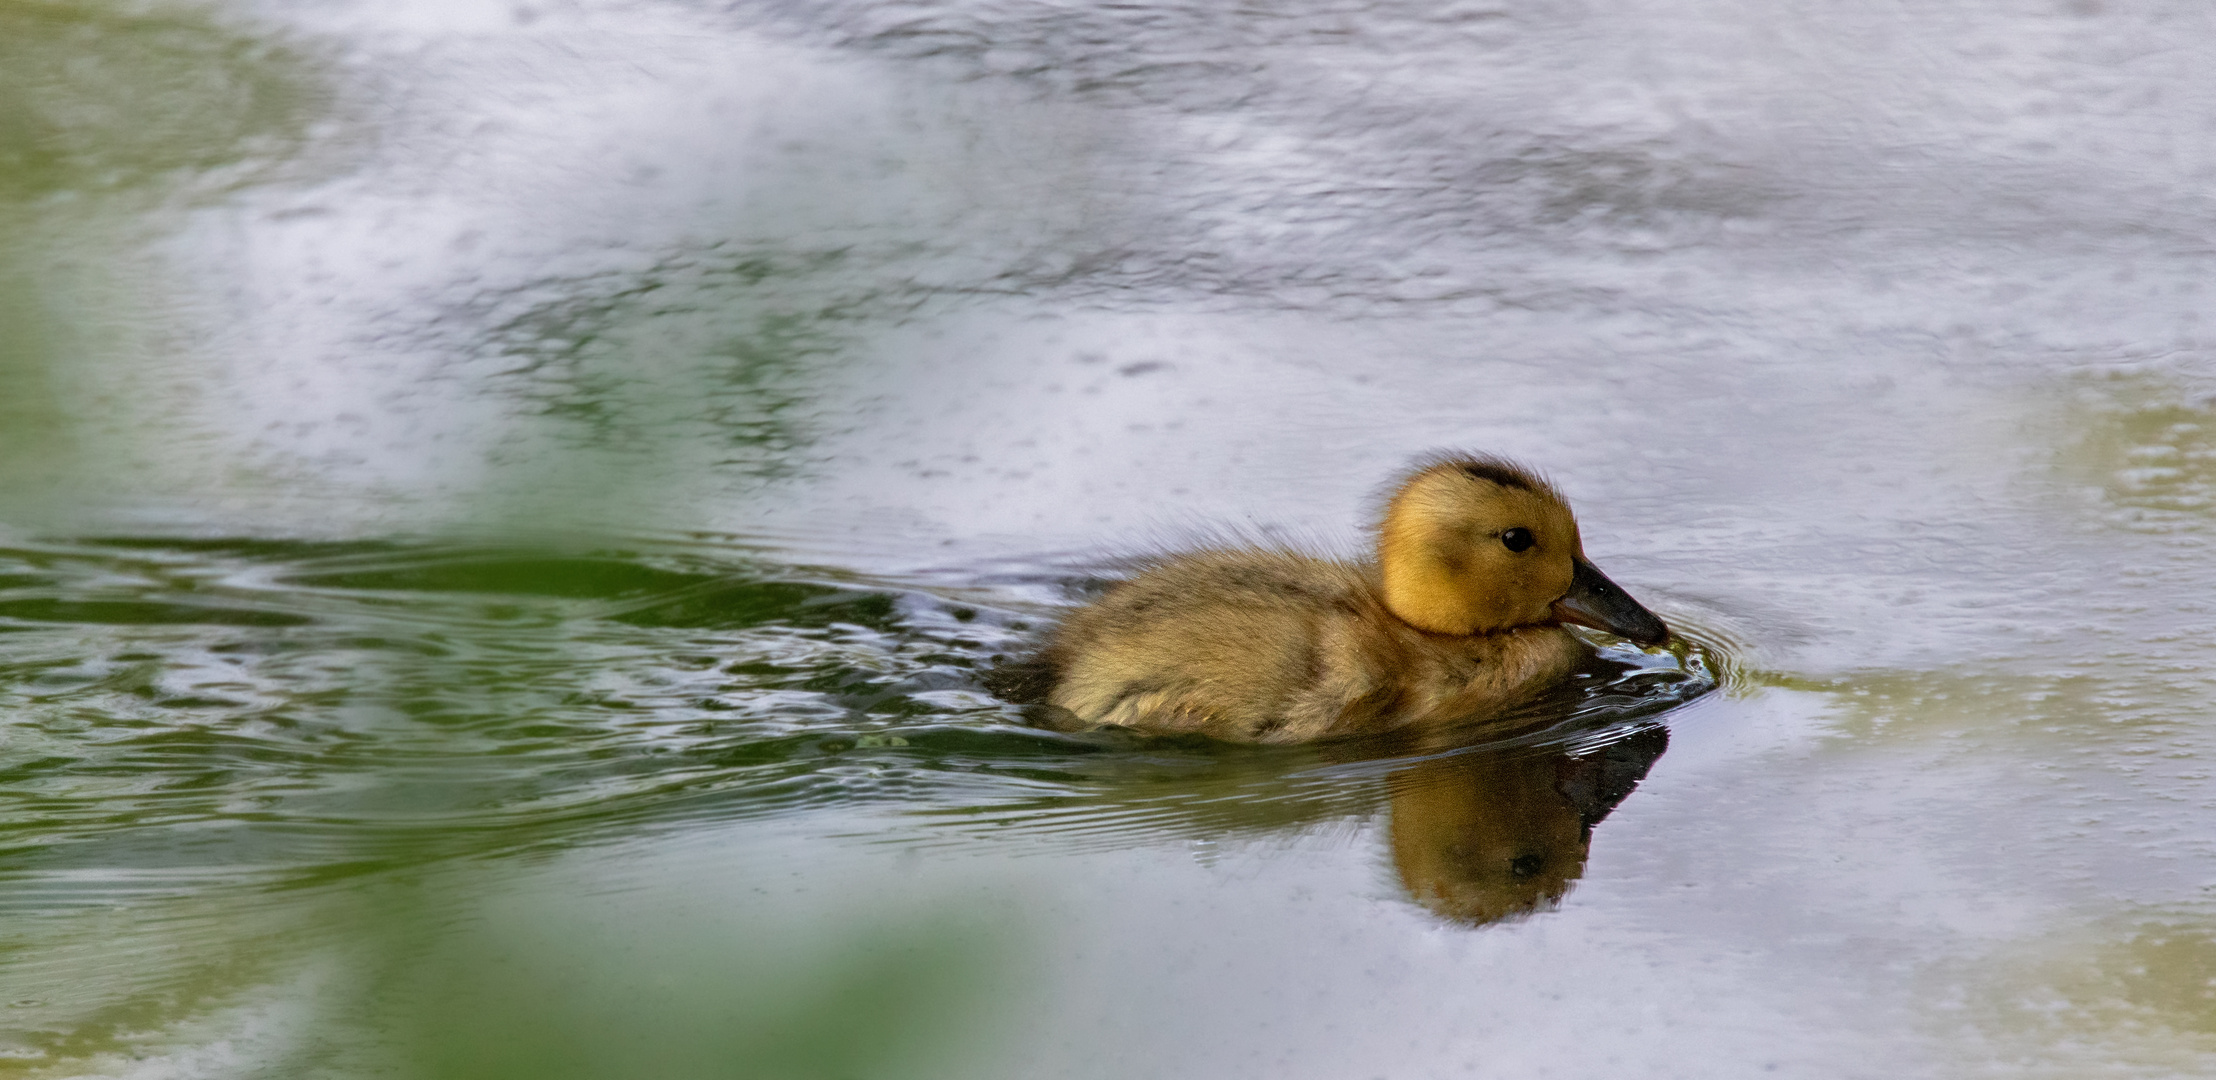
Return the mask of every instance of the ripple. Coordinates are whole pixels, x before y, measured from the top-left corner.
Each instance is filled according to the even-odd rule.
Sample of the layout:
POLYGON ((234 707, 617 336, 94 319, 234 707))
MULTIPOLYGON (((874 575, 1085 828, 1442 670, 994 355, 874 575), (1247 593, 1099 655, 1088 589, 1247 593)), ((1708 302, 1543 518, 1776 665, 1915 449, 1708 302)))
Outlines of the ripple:
MULTIPOLYGON (((175 544, 109 539, 0 551, 0 626, 10 631, 0 694, 17 732, 1 755, 0 872, 11 911, 103 906, 229 884, 309 883, 465 855, 591 842, 701 823, 864 803, 912 805, 919 819, 972 830, 1043 829, 1084 845, 1317 825, 1375 808, 1379 776, 1441 747, 1379 741, 1269 751, 1115 733, 1065 735, 1036 730, 976 682, 979 669, 1026 644, 1037 617, 972 586, 954 600, 939 591, 781 565, 749 550, 645 545, 583 553, 470 546, 216 542, 175 544)), ((1693 632, 1669 653, 1610 644, 1557 700, 1453 734, 1456 745, 1586 750, 1714 688, 1713 646, 1693 632)))

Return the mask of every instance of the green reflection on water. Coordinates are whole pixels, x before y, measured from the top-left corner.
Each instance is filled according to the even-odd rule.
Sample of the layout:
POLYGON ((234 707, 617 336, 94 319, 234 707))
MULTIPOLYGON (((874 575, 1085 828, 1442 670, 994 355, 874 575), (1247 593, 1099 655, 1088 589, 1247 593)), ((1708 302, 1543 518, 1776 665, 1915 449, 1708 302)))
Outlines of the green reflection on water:
POLYGON ((196 9, 0 0, 0 328, 0 512, 18 520, 60 511, 131 483, 130 459, 160 424, 140 425, 136 415, 174 420, 175 403, 135 366, 159 329, 149 318, 166 304, 169 282, 144 272, 143 242, 176 223, 175 208, 202 198, 275 177, 307 148, 334 101, 305 50, 196 9))
POLYGON ((759 896, 783 885, 758 866, 599 866, 474 861, 334 888, 250 890, 211 881, 205 894, 10 923, 0 944, 0 983, 10 991, 0 1021, 0 1075, 65 1076, 114 1072, 151 1057, 167 1071, 199 1075, 392 1075, 422 1077, 960 1076, 1019 1011, 1014 978, 1030 927, 931 881, 904 895, 759 896))
POLYGON ((15 265, 11 249, 0 239, 0 328, 0 386, 7 388, 0 396, 0 490, 45 489, 55 485, 54 467, 58 459, 69 456, 71 432, 64 421, 48 371, 49 358, 55 353, 54 331, 33 287, 32 276, 15 265))
POLYGON ((994 1011, 1015 1005, 992 994, 1010 941, 951 911, 865 909, 851 922, 812 940, 804 951, 778 946, 732 911, 618 908, 627 925, 609 925, 608 913, 584 904, 501 898, 490 913, 434 936, 428 950, 419 946, 425 926, 400 923, 392 949, 408 959, 383 971, 371 993, 387 1014, 370 1020, 398 1043, 401 1074, 433 1078, 764 1077, 821 1078, 936 1074, 934 1058, 956 1057, 994 1011))
POLYGON ((808 448, 830 422, 823 416, 827 382, 862 349, 864 335, 899 313, 878 290, 856 286, 842 253, 732 251, 711 244, 706 249, 666 251, 648 270, 545 281, 471 300, 462 319, 472 337, 439 344, 466 356, 490 352, 500 368, 483 389, 516 404, 516 434, 493 453, 496 479, 478 502, 477 519, 535 536, 557 527, 632 532, 639 521, 672 521, 673 507, 745 498, 766 481, 801 474, 809 464, 808 448))
POLYGON ((261 544, 191 550, 99 546, 13 551, 0 616, 10 647, 0 691, 19 733, 0 753, 0 768, 20 778, 1 828, 0 870, 80 865, 238 865, 312 873, 539 842, 545 836, 623 828, 639 817, 743 814, 905 785, 915 756, 930 757, 947 737, 918 731, 903 748, 862 754, 889 772, 848 776, 823 766, 855 749, 858 735, 916 717, 1010 728, 1000 706, 960 689, 992 637, 1011 633, 982 619, 963 623, 919 595, 899 619, 894 595, 819 581, 780 580, 743 567, 462 549, 343 549, 261 544), (917 699, 953 687, 955 698, 917 699))
POLYGON ((2216 397, 2196 395, 2167 379, 2144 375, 2116 375, 2079 382, 2069 423, 2075 435, 2060 450, 2066 471, 2097 484, 2105 505, 2104 521, 2137 531, 2162 532, 2202 527, 2216 506, 2216 397))
POLYGON ((20 200, 61 192, 94 193, 134 187, 170 176, 287 159, 305 145, 308 124, 328 103, 306 75, 305 57, 287 46, 218 25, 200 13, 130 11, 99 5, 13 0, 0 4, 0 200, 20 200))
POLYGON ((667 425, 681 425, 684 434, 747 456, 736 464, 759 476, 784 475, 790 468, 789 453, 807 439, 805 377, 811 368, 836 357, 844 343, 832 330, 846 314, 845 305, 818 306, 791 294, 836 269, 836 260, 749 257, 704 267, 687 258, 624 282, 612 295, 599 295, 589 282, 569 285, 577 294, 518 315, 493 330, 493 337, 518 363, 502 374, 543 415, 563 422, 579 445, 602 450, 642 450, 668 437, 667 425))
POLYGON ((2138 1075, 2204 1075, 2216 1049, 2216 935, 2207 918, 2169 912, 2013 942, 1978 964, 1944 970, 1944 978, 1962 979, 1975 988, 1967 998, 1968 1014, 2000 1038, 1993 1057, 2032 1066, 2039 1074, 2066 1075, 2072 1067, 2138 1075))
POLYGON ((1829 694, 1836 703, 1835 733, 1850 743, 1940 737, 1969 733, 2007 739, 2011 745, 2155 740, 2185 731, 2190 708, 2205 700, 2209 679, 2198 669, 2173 670, 2167 678, 2093 661, 2059 672, 2025 673, 2002 666, 1934 671, 1870 671, 1835 679, 1774 678, 1772 685, 1829 694))
POLYGON ((2178 1029, 2206 1035, 2216 1035, 2216 930, 2201 924, 2154 924, 2141 927, 2125 940, 2103 951, 2097 966, 2113 983, 2119 998, 2158 1017, 2161 1022, 2178 1029))

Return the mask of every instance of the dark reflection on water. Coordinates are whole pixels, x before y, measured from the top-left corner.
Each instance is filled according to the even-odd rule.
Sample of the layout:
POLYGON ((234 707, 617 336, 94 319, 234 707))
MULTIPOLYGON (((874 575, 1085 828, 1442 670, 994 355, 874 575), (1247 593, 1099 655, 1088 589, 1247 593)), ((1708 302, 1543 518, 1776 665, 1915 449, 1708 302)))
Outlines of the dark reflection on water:
POLYGON ((903 299, 855 283, 847 251, 768 250, 717 244, 666 252, 646 272, 533 282, 526 288, 474 297, 455 312, 476 338, 459 343, 457 353, 495 352, 501 368, 488 385, 523 402, 528 411, 554 421, 564 443, 602 451, 668 453, 673 446, 708 455, 704 463, 738 477, 761 479, 795 472, 797 453, 815 433, 811 386, 852 352, 853 323, 862 315, 897 310, 903 299), (655 378, 640 378, 641 364, 655 368, 655 378))
POLYGON ((1449 919, 1477 925, 1532 912, 1558 902, 1583 872, 1595 827, 1628 796, 1668 746, 1667 730, 1639 725, 1617 742, 1582 752, 1513 750, 1459 754, 1430 760, 1390 776, 1393 861, 1405 888, 1420 904, 1449 919))
POLYGON ((581 553, 443 546, 109 540, 0 550, 0 706, 13 720, 1 757, 0 905, 24 913, 199 891, 211 885, 302 885, 458 856, 570 845, 676 825, 871 802, 900 804, 959 831, 1044 828, 1080 845, 1298 829, 1374 810, 1390 789, 1395 817, 1466 823, 1491 813, 1508 833, 1530 820, 1593 822, 1628 789, 1611 747, 1646 745, 1639 722, 1714 687, 1699 647, 1661 656, 1614 649, 1542 713, 1501 719, 1445 739, 1252 751, 1202 742, 1038 731, 978 686, 977 671, 1023 644, 1037 615, 951 590, 929 591, 789 567, 728 547, 671 544, 581 553), (1483 743, 1484 754, 1454 754, 1451 742, 1483 743))

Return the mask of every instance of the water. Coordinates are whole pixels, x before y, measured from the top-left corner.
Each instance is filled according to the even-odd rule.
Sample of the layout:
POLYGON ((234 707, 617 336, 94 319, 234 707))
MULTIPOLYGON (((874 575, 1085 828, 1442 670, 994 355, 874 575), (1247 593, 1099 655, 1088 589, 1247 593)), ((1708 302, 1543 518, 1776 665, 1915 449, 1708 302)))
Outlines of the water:
POLYGON ((2216 795, 2208 771, 2216 392, 2202 292, 2212 269, 2210 14, 2188 4, 1986 3, 1915 13, 1839 3, 1060 7, 987 3, 306 5, 276 0, 205 7, 0 6, 0 934, 0 1072, 30 1076, 2176 1076, 2216 1072, 2216 795), (1671 654, 1621 648, 1551 706, 1440 742, 1254 749, 1037 730, 977 680, 1131 555, 1231 533, 1347 553, 1395 469, 1442 445, 1527 458, 1569 492, 1596 563, 1685 634, 1671 654))

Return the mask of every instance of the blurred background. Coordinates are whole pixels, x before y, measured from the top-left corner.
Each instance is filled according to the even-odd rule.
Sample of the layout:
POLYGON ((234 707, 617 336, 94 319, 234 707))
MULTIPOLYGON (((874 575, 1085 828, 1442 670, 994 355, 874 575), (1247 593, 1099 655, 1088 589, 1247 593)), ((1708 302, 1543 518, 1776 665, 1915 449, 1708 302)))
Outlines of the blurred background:
POLYGON ((1976 0, 1929 9, 1836 0, 1291 0, 1261 7, 1026 0, 0 2, 0 1076, 764 1077, 2162 1077, 2216 1072, 2216 605, 2216 326, 2216 11, 2185 0, 1976 0), (1446 446, 1506 453, 1546 470, 1578 506, 1588 553, 1686 638, 1668 655, 1616 647, 1548 735, 1437 753, 1318 747, 1269 751, 1039 732, 975 681, 1123 559, 1225 531, 1353 555, 1377 492, 1415 454, 1446 446), (1517 873, 1465 881, 1453 854, 1490 844, 1517 873))

